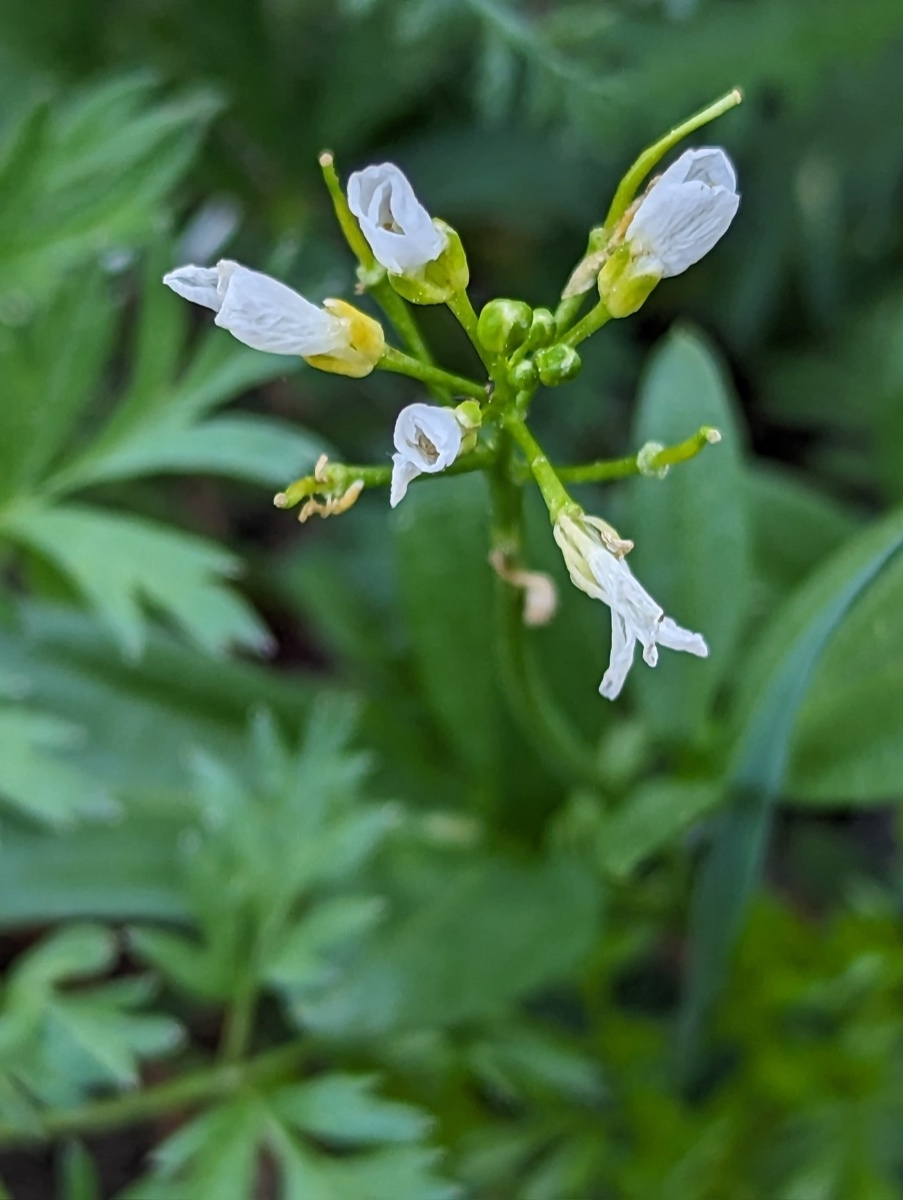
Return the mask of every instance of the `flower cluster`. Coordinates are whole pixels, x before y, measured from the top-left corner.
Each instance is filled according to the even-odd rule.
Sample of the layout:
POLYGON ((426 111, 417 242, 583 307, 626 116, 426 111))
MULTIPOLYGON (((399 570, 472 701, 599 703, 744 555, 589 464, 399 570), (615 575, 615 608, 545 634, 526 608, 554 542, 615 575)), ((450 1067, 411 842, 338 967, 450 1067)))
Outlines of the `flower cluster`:
MULTIPOLYGON (((632 544, 575 504, 527 425, 528 407, 538 386, 556 387, 580 372, 579 344, 610 320, 635 313, 660 281, 682 273, 708 253, 726 232, 740 205, 734 168, 722 148, 688 149, 637 195, 644 178, 680 138, 739 101, 739 93, 731 93, 648 149, 626 175, 604 222, 591 231, 587 251, 570 276, 556 312, 508 299, 491 300, 477 316, 467 294, 469 269, 460 238, 453 228, 428 213, 400 168, 388 162, 351 173, 343 192, 330 154, 320 159, 340 224, 360 263, 359 278, 405 341, 409 354, 387 344, 382 323, 342 298, 313 303, 279 281, 226 259, 213 267, 181 266, 165 276, 164 282, 182 297, 215 311, 215 323, 255 350, 302 357, 316 369, 361 378, 377 368, 410 375, 428 385, 438 403, 410 403, 397 414, 391 466, 353 467, 320 460, 314 472, 277 496, 279 506, 301 504, 300 518, 345 512, 365 487, 389 484, 389 505, 398 506, 414 480, 447 471, 489 469, 505 489, 521 487, 527 470, 540 489, 572 584, 612 610, 612 654, 599 691, 611 700, 621 693, 639 642, 645 663, 655 666, 660 646, 702 657, 709 653, 703 637, 676 624, 636 580, 625 560, 632 544), (484 385, 434 366, 407 304, 446 304, 472 340, 489 378, 484 385), (581 318, 581 305, 595 285, 600 300, 581 318)), ((536 625, 552 618, 556 592, 549 578, 521 566, 521 546, 508 529, 494 548, 490 561, 504 583, 523 592, 525 622, 536 625)), ((701 430, 694 440, 672 449, 650 442, 632 460, 635 472, 649 478, 663 477, 669 466, 717 440, 717 430, 701 430)), ((605 463, 580 468, 583 478, 606 478, 605 463)))

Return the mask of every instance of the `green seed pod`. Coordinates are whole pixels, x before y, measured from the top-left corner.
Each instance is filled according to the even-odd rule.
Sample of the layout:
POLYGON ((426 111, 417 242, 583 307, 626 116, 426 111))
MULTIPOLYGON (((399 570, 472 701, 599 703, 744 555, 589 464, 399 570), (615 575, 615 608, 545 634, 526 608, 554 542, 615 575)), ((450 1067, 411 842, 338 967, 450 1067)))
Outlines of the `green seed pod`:
POLYGON ((477 335, 482 345, 490 352, 507 356, 521 345, 527 337, 531 327, 532 311, 526 302, 506 299, 496 299, 486 304, 480 314, 477 326, 477 335))
POLYGON ((556 386, 575 377, 581 368, 581 359, 574 348, 563 344, 557 344, 537 352, 535 360, 541 382, 546 386, 556 386))
POLYGON ((523 360, 511 369, 508 376, 511 385, 519 392, 535 385, 537 378, 536 368, 533 362, 529 360, 523 360))
POLYGON ((533 311, 531 327, 527 339, 527 344, 531 349, 546 346, 553 342, 556 334, 556 322, 553 314, 548 308, 538 308, 533 311))

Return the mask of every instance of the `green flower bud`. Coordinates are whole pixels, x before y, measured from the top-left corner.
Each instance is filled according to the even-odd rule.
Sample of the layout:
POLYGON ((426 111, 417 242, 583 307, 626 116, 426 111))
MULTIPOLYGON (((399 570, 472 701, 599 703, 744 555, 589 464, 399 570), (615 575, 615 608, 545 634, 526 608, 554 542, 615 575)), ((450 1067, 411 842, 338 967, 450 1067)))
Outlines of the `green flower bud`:
POLYGON ((465 290, 469 282, 469 269, 463 245, 457 232, 438 218, 433 218, 433 225, 445 235, 447 245, 440 255, 417 270, 402 274, 388 273, 388 278, 395 291, 410 302, 420 304, 434 304, 445 303, 456 294, 465 290))
POLYGON ((538 308, 533 311, 531 327, 527 339, 527 344, 531 349, 546 346, 552 343, 556 335, 556 322, 553 314, 548 308, 538 308))
POLYGON ((612 317, 622 318, 633 314, 640 308, 661 278, 660 273, 641 271, 631 251, 630 244, 624 243, 606 261, 599 272, 598 281, 599 295, 612 317))
POLYGON ((515 350, 526 340, 531 327, 532 311, 526 302, 506 299, 496 299, 485 305, 480 314, 477 326, 477 335, 482 345, 490 352, 506 356, 515 350))
POLYGON ((529 360, 522 360, 511 369, 508 376, 511 385, 518 391, 522 391, 534 386, 537 380, 537 372, 534 363, 529 360))
POLYGON ((455 407, 454 413, 463 431, 479 430, 482 423, 482 409, 478 401, 472 399, 464 401, 455 407))
POLYGON ((573 378, 577 375, 582 365, 580 357, 574 348, 563 344, 557 344, 536 352, 535 360, 541 382, 546 386, 556 386, 573 378))

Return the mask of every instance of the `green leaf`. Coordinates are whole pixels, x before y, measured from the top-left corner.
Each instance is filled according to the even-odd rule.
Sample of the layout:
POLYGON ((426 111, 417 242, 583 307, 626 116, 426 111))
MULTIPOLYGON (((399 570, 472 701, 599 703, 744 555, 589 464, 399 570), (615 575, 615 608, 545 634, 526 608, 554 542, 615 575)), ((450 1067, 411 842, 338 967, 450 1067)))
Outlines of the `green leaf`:
POLYGON ((320 1002, 299 1005, 301 1020, 330 1032, 378 1034, 390 1029, 453 1024, 502 1012, 513 1000, 568 977, 588 952, 598 934, 600 898, 596 882, 577 862, 562 859, 531 866, 491 857, 460 867, 445 866, 443 886, 415 899, 413 911, 401 919, 385 923, 360 965, 320 1002))
POLYGON ((68 1141, 60 1153, 58 1170, 59 1182, 58 1187, 60 1200, 101 1200, 100 1180, 97 1168, 91 1155, 79 1141, 68 1141))
POLYGON ((388 1101, 374 1095, 375 1080, 371 1077, 332 1074, 311 1082, 283 1088, 273 1094, 268 1103, 284 1122, 317 1139, 342 1144, 362 1145, 416 1141, 425 1136, 430 1128, 431 1122, 415 1109, 407 1105, 388 1101))
POLYGON ((736 726, 738 733, 724 782, 733 803, 716 824, 713 840, 697 880, 691 915, 691 966, 681 1013, 680 1054, 685 1074, 691 1067, 707 1020, 727 970, 730 956, 759 877, 773 805, 784 784, 794 726, 820 658, 850 609, 903 546, 903 515, 896 513, 871 527, 829 560, 791 599, 766 633, 737 703, 736 726))
POLYGON ((92 467, 66 475, 71 485, 77 477, 80 485, 166 473, 209 473, 270 485, 279 486, 312 472, 317 459, 328 448, 323 440, 278 420, 251 416, 224 416, 184 428, 153 427, 148 430, 139 429, 136 435, 109 450, 92 467))
POLYGON ((645 859, 672 844, 678 836, 718 805, 722 795, 719 786, 709 781, 686 781, 666 779, 655 779, 645 782, 633 791, 622 807, 602 819, 598 832, 597 849, 598 860, 605 870, 618 879, 626 879, 645 859))
POLYGON ((66 825, 81 817, 111 817, 118 809, 107 787, 74 765, 71 752, 83 742, 82 732, 76 727, 45 714, 21 708, 0 708, 0 801, 12 806, 28 817, 57 826, 66 825))
POLYGON ((201 132, 220 104, 210 93, 197 91, 165 103, 153 102, 153 84, 145 77, 134 76, 97 84, 48 105, 39 105, 24 117, 19 135, 8 142, 5 160, 0 162, 0 179, 5 202, 0 218, 0 287, 5 298, 22 291, 28 298, 48 295, 71 267, 97 258, 98 252, 149 237, 168 191, 187 166, 201 132))
POLYGON ((439 481, 438 486, 414 487, 396 512, 395 529, 399 575, 419 679, 436 720, 454 750, 485 783, 491 783, 497 765, 499 720, 492 618, 492 578, 488 564, 488 501, 484 481, 474 475, 439 481))
POLYGON ((903 565, 899 560, 890 563, 866 594, 855 604, 825 652, 802 710, 794 736, 788 790, 792 798, 807 803, 842 805, 880 803, 899 795, 899 783, 903 769, 903 748, 899 734, 903 715, 903 565))
POLYGON ((654 354, 643 381, 633 436, 637 448, 650 441, 666 444, 683 440, 705 424, 719 429, 723 442, 704 451, 695 460, 675 466, 664 480, 640 478, 630 483, 627 512, 620 533, 637 543, 629 561, 640 582, 674 620, 706 637, 711 656, 703 663, 688 655, 663 652, 654 674, 639 667, 634 671, 634 684, 642 710, 658 731, 673 737, 692 738, 699 735, 720 684, 730 670, 746 612, 750 569, 746 491, 741 452, 741 434, 724 371, 711 348, 696 334, 678 330, 654 354))
POLYGON ((3 526, 9 536, 46 556, 66 574, 104 618, 126 652, 137 656, 145 643, 145 619, 140 602, 151 602, 169 616, 192 640, 209 651, 221 653, 230 645, 244 645, 260 651, 268 647, 269 639, 258 618, 244 601, 223 585, 223 578, 236 573, 237 563, 233 556, 208 541, 137 518, 109 514, 100 510, 71 504, 52 509, 32 508, 10 513, 3 526))

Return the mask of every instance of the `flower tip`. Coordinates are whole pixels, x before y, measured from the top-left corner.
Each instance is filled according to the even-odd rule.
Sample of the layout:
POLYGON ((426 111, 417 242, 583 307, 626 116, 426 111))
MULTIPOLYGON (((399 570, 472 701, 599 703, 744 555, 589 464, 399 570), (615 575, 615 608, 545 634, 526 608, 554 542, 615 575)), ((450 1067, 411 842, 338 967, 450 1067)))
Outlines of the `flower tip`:
POLYGON ((318 162, 320 166, 324 168, 332 166, 334 162, 334 154, 329 150, 322 151, 318 157, 318 162))
POLYGON ((285 508, 288 504, 288 495, 284 492, 278 492, 273 499, 273 504, 278 508, 285 508))
POLYGON ((717 428, 711 427, 706 427, 704 430, 704 435, 706 442, 713 445, 719 443, 722 439, 722 434, 717 428))
POLYGON ((744 98, 744 92, 739 86, 732 89, 730 94, 733 99, 735 104, 739 104, 743 102, 744 98))

